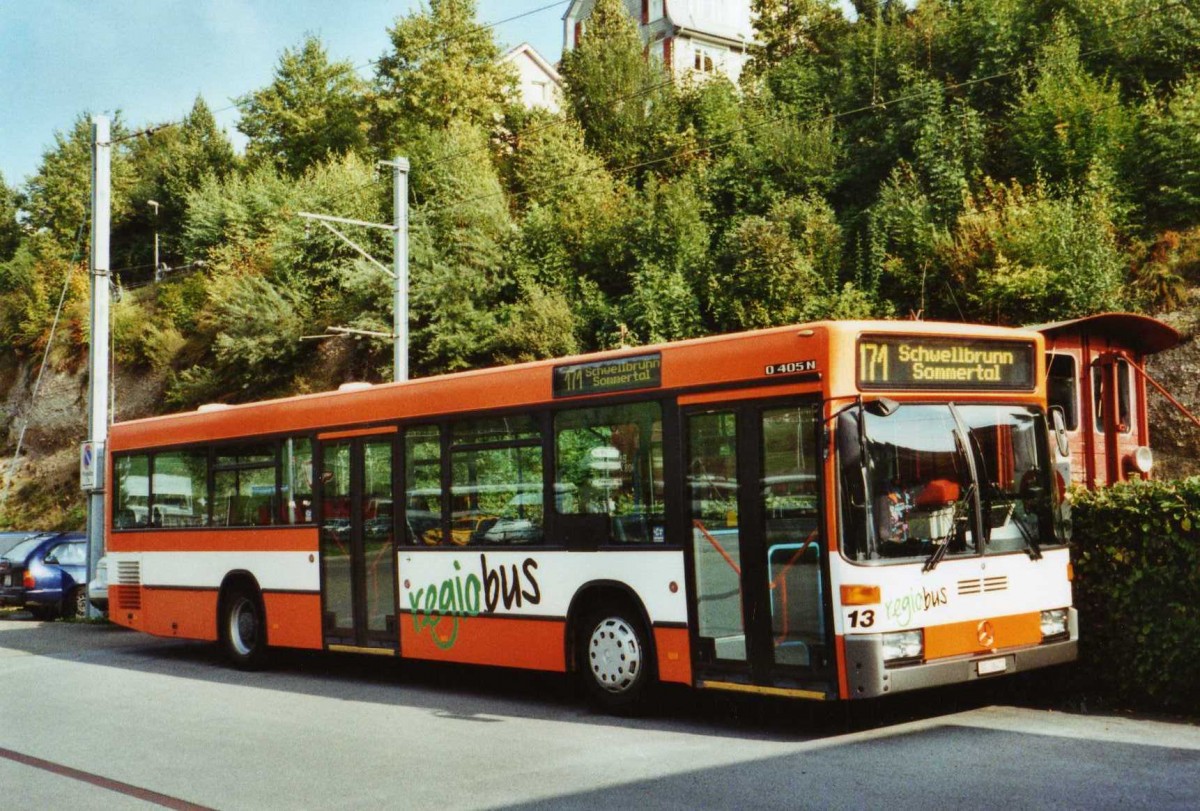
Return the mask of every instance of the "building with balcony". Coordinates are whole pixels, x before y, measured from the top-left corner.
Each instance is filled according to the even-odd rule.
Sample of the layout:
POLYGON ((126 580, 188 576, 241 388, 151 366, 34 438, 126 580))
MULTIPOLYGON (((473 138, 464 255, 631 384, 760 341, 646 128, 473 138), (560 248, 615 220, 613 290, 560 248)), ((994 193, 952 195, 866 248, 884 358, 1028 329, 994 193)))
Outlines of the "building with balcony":
MULTIPOLYGON (((625 6, 636 21, 649 58, 658 59, 677 79, 700 78, 721 73, 737 84, 744 67, 750 58, 749 49, 755 39, 749 0, 625 0, 625 6)), ((596 0, 573 0, 564 15, 564 50, 572 49, 586 36, 587 22, 596 0)))

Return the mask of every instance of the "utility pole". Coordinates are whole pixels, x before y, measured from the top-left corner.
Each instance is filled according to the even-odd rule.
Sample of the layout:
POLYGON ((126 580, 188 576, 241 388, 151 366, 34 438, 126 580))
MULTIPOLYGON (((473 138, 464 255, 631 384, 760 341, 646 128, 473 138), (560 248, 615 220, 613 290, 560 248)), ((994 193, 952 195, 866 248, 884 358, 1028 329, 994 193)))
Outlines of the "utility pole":
MULTIPOLYGON (((409 379, 408 276, 408 173, 411 165, 406 158, 396 157, 394 161, 381 161, 380 164, 393 167, 393 195, 394 215, 393 224, 388 225, 306 212, 297 212, 296 216, 316 222, 328 230, 393 279, 393 357, 394 379, 397 383, 409 379), (334 223, 386 230, 393 232, 393 261, 391 270, 336 227, 334 223)), ((327 335, 302 336, 304 340, 316 339, 342 333, 378 336, 381 334, 369 331, 330 327, 327 335)))
POLYGON ((154 200, 147 200, 148 205, 152 207, 154 211, 154 253, 153 257, 154 277, 156 281, 161 280, 162 275, 159 257, 159 244, 158 221, 159 208, 160 204, 154 200))
POLYGON ((393 197, 395 230, 393 242, 394 288, 394 381, 405 381, 409 379, 408 361, 409 357, 408 312, 408 174, 410 166, 408 159, 398 156, 390 164, 393 168, 393 197))
MULTIPOLYGON (((110 175, 111 161, 110 122, 105 116, 96 116, 93 121, 92 207, 90 280, 91 296, 91 322, 89 356, 89 414, 88 439, 81 451, 81 485, 88 494, 87 525, 87 582, 94 577, 97 562, 104 552, 106 443, 108 430, 109 376, 110 231, 111 212, 110 175)), ((88 616, 98 616, 89 603, 88 616)))

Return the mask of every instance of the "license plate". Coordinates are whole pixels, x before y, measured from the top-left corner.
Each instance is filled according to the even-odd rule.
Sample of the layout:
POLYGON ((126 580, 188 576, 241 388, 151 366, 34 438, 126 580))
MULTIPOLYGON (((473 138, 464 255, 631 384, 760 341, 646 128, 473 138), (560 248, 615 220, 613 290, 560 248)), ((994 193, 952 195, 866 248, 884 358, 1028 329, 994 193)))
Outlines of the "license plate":
POLYGON ((997 658, 995 659, 985 660, 977 662, 977 675, 982 676, 1005 672, 1007 668, 1007 662, 1005 658, 997 658))

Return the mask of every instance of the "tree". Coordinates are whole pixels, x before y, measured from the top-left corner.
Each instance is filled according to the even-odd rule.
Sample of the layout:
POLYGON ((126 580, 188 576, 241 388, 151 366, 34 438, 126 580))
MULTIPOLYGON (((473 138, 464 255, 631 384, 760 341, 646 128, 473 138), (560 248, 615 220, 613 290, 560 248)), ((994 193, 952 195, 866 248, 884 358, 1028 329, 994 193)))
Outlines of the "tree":
POLYGON ((956 224, 954 239, 940 242, 936 261, 945 265, 950 285, 961 293, 959 300, 969 320, 1019 325, 1072 318, 1107 310, 1121 309, 1126 303, 1128 257, 1123 255, 1114 235, 1112 193, 1103 180, 1092 176, 1078 194, 1054 196, 1044 184, 1025 188, 1017 184, 988 184, 983 193, 972 198, 956 224))
POLYGON ((1015 101, 1011 122, 1011 141, 1014 154, 1014 173, 1021 179, 1031 183, 1040 175, 1055 183, 1078 183, 1096 166, 1113 164, 1129 135, 1129 121, 1115 86, 1091 76, 1080 62, 1079 42, 1062 23, 1053 27, 1054 35, 1039 54, 1035 81, 1025 85, 1015 101))
POLYGON ((649 159, 655 159, 672 152, 672 126, 674 119, 674 85, 664 70, 644 56, 640 35, 622 0, 597 0, 587 21, 585 34, 576 48, 564 54, 560 69, 564 82, 564 102, 570 114, 582 127, 587 146, 601 156, 611 168, 622 168, 649 159))
POLYGON ((175 381, 171 398, 177 404, 186 406, 207 400, 243 402, 287 392, 303 344, 299 340, 307 320, 305 303, 297 291, 273 284, 257 272, 217 277, 212 286, 210 308, 200 328, 207 338, 212 355, 207 361, 184 370, 175 381))
POLYGON ((18 207, 18 199, 15 190, 9 188, 4 181, 3 174, 0 172, 0 262, 11 258, 15 253, 20 242, 22 233, 20 225, 17 219, 18 207))
POLYGON ((413 147, 414 164, 427 168, 414 176, 412 190, 420 204, 412 210, 412 251, 411 304, 414 365, 426 373, 452 371, 487 362, 504 291, 512 289, 503 262, 503 248, 513 229, 498 174, 490 162, 477 160, 475 154, 486 148, 487 134, 480 128, 458 120, 445 129, 430 131, 413 147))
MULTIPOLYGON (((150 136, 133 141, 131 160, 136 179, 131 191, 131 225, 147 236, 156 231, 161 235, 161 261, 168 263, 172 257, 183 259, 182 238, 188 196, 210 177, 219 182, 231 175, 238 167, 237 157, 227 136, 217 126, 211 111, 202 98, 197 97, 189 114, 177 125, 159 129, 150 136), (158 203, 157 207, 149 205, 149 200, 158 203)), ((151 259, 152 239, 143 239, 133 265, 144 265, 151 259)))
POLYGON ((586 149, 582 130, 572 122, 557 126, 535 126, 517 134, 518 147, 509 162, 511 182, 525 211, 520 231, 510 248, 509 261, 521 290, 555 291, 568 297, 576 318, 575 334, 580 346, 589 349, 608 345, 620 329, 619 300, 631 290, 634 264, 628 232, 629 221, 636 219, 634 190, 612 177, 598 156, 586 149))
POLYGON ((1139 123, 1126 163, 1126 172, 1136 190, 1134 199, 1138 201, 1151 228, 1183 228, 1200 224, 1200 73, 1196 73, 1181 83, 1165 101, 1150 100, 1139 113, 1139 123))
POLYGON ((670 341, 700 335, 703 329, 700 302, 696 290, 710 271, 711 228, 705 218, 706 209, 692 178, 686 176, 673 182, 658 181, 650 177, 639 201, 640 209, 632 219, 628 238, 636 263, 631 282, 631 290, 621 301, 622 319, 636 339, 646 342, 670 341))
POLYGON ((252 162, 266 162, 297 176, 316 162, 351 152, 364 152, 366 148, 366 126, 361 115, 365 86, 348 61, 331 62, 319 38, 310 34, 297 49, 284 49, 271 85, 238 100, 242 116, 237 128, 250 138, 246 153, 252 162))
POLYGON ((389 157, 399 145, 407 143, 423 128, 444 129, 457 120, 476 126, 490 127, 515 90, 516 72, 500 59, 501 54, 489 28, 478 23, 475 0, 430 0, 429 6, 397 20, 389 32, 392 50, 377 61, 371 112, 372 140, 377 150, 389 157))
MULTIPOLYGON (((92 151, 91 116, 85 113, 78 116, 69 133, 55 132, 55 147, 45 152, 37 172, 27 181, 24 208, 28 216, 27 223, 31 230, 45 230, 51 233, 64 252, 70 254, 90 206, 92 151)), ((110 136, 114 143, 111 153, 111 190, 112 222, 116 229, 128 215, 134 175, 128 156, 128 142, 118 142, 128 133, 118 113, 111 121, 110 136)), ((114 235, 113 254, 119 254, 118 238, 114 235)))
POLYGON ((832 51, 834 39, 846 26, 846 21, 838 3, 833 0, 752 0, 751 5, 758 41, 753 47, 754 60, 773 65, 794 54, 802 52, 816 53, 832 51))
POLYGON ((829 204, 818 198, 793 198, 779 202, 765 215, 744 216, 727 231, 720 246, 717 267, 703 294, 717 330, 751 329, 800 322, 835 312, 843 317, 868 314, 872 308, 868 298, 838 283, 842 235, 829 204))

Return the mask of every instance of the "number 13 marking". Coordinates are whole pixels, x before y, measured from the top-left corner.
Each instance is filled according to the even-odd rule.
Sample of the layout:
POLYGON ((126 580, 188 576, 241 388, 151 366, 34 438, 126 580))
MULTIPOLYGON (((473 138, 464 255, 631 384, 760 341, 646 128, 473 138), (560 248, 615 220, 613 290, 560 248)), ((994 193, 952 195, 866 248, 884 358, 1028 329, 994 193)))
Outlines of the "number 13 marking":
POLYGON ((875 611, 870 609, 850 611, 847 615, 848 624, 850 628, 869 628, 873 626, 875 621, 875 611))

